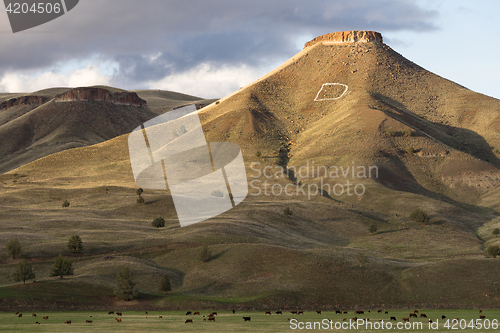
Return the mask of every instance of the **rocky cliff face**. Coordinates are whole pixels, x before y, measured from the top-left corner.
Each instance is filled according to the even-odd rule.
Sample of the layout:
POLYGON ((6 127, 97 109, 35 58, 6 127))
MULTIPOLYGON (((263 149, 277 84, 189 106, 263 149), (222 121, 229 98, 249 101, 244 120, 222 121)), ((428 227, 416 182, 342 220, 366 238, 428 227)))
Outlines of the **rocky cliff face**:
POLYGON ((350 31, 336 32, 327 34, 317 37, 310 41, 305 44, 305 48, 313 45, 317 43, 343 43, 366 42, 383 42, 382 36, 380 33, 373 31, 361 31, 350 31))
POLYGON ((38 104, 40 105, 46 102, 47 98, 39 96, 21 96, 23 97, 15 98, 11 99, 4 102, 0 103, 0 110, 6 110, 14 106, 21 105, 27 105, 38 104))
POLYGON ((55 97, 55 102, 64 102, 87 101, 102 101, 112 103, 117 105, 121 105, 141 107, 147 103, 143 99, 139 98, 137 94, 133 92, 123 92, 111 93, 107 90, 102 88, 94 88, 82 87, 80 88, 76 88, 55 97))

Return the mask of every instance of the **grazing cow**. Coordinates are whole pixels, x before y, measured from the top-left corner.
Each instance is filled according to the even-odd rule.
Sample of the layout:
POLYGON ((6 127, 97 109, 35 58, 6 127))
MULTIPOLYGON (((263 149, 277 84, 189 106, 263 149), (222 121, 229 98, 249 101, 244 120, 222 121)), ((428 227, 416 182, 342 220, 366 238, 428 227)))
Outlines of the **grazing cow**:
POLYGON ((71 321, 69 320, 64 323, 65 324, 71 324, 71 321))
POLYGON ((478 318, 483 319, 485 318, 485 315, 479 315, 481 316, 478 318))
POLYGON ((21 312, 18 316, 19 318, 22 317, 22 313, 21 312))
POLYGON ((414 310, 414 313, 419 313, 418 310, 414 310))
POLYGON ((336 314, 340 314, 343 313, 339 310, 336 310, 335 312, 336 314))
POLYGON ((281 310, 279 311, 274 312, 277 314, 281 314, 282 316, 282 311, 281 310))
POLYGON ((358 319, 356 315, 352 320, 354 321, 358 321, 356 320, 358 319))
POLYGON ((194 312, 193 316, 194 315, 200 315, 200 312, 194 312))
POLYGON ((407 322, 405 321, 409 322, 409 318, 403 318, 403 322, 407 322))
POLYGON ((44 316, 43 318, 44 320, 48 320, 49 318, 49 316, 44 316))
POLYGON ((212 316, 217 315, 217 312, 213 312, 208 316, 212 316))
POLYGON ((270 316, 271 314, 271 312, 269 311, 265 311, 265 315, 269 314, 270 316))
POLYGON ((250 321, 251 319, 251 317, 243 317, 244 321, 250 321))
POLYGON ((91 320, 86 320, 86 323, 93 323, 93 321, 91 320))
POLYGON ((40 324, 37 320, 35 323, 36 324, 40 324))
POLYGON ((188 319, 184 322, 187 323, 193 323, 192 319, 188 319))
POLYGON ((159 316, 159 319, 162 319, 162 316, 159 316))
POLYGON ((420 314, 421 319, 423 317, 427 318, 426 314, 422 313, 423 314, 420 314))
POLYGON ((388 314, 388 311, 385 311, 385 314, 388 314))
POLYGON ((347 318, 343 318, 343 321, 347 321, 347 318))
POLYGON ((301 310, 302 311, 298 311, 298 314, 303 314, 303 311, 301 310))
POLYGON ((117 312, 116 315, 118 316, 122 316, 122 312, 117 312))
POLYGON ((145 312, 146 315, 148 315, 148 312, 145 312))
POLYGON ((417 314, 415 313, 410 313, 409 316, 410 318, 413 317, 417 318, 417 314))
POLYGON ((114 314, 114 311, 110 311, 109 310, 108 315, 113 314, 114 314))
POLYGON ((114 319, 118 322, 122 322, 122 319, 120 318, 116 318, 114 319))
POLYGON ((457 318, 454 319, 458 321, 459 321, 461 320, 457 317, 457 318))
POLYGON ((206 321, 206 318, 203 318, 203 321, 206 321))
POLYGON ((290 314, 297 314, 297 311, 295 310, 290 312, 292 313, 290 314))
POLYGON ((355 314, 364 314, 364 311, 358 310, 359 311, 355 311, 355 314))
POLYGON ((209 316, 208 321, 215 321, 215 317, 210 317, 209 316))
POLYGON ((18 311, 14 314, 18 315, 19 313, 19 311, 18 311))
POLYGON ((185 314, 187 315, 191 315, 192 313, 193 312, 189 311, 185 314))
POLYGON ((391 320, 397 321, 397 319, 395 317, 391 316, 390 319, 391 320))
POLYGON ((320 313, 322 312, 317 310, 316 313, 318 314, 322 314, 320 313))
POLYGON ((381 313, 383 311, 380 309, 376 312, 381 313))
POLYGON ((32 313, 32 316, 35 317, 37 316, 36 313, 32 313))
POLYGON ((444 319, 447 317, 443 315, 441 316, 443 320, 444 319))
POLYGON ((480 309, 479 312, 482 313, 482 309, 480 309))
POLYGON ((342 312, 345 314, 348 314, 348 312, 346 311, 342 312))
POLYGON ((429 323, 433 323, 432 319, 429 319, 428 321, 429 323))

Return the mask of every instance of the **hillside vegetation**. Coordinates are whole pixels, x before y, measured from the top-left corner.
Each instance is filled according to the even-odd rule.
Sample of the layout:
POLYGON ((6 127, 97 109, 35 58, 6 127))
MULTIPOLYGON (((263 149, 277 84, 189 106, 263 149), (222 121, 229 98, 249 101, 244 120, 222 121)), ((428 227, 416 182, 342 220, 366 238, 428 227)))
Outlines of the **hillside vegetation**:
MULTIPOLYGON (((180 229, 170 192, 144 189, 145 204, 139 206, 125 134, 95 145, 66 150, 44 157, 0 176, 1 227, 0 248, 15 236, 23 245, 23 257, 34 265, 38 282, 32 288, 43 289, 45 284, 58 284, 62 299, 65 290, 79 284, 108 291, 99 302, 123 305, 110 295, 117 272, 127 265, 133 272, 143 297, 130 307, 170 307, 189 306, 230 308, 234 306, 251 309, 297 307, 306 309, 323 308, 428 307, 495 307, 500 294, 495 283, 499 273, 498 259, 486 258, 486 247, 500 243, 490 231, 499 226, 500 144, 500 102, 428 72, 381 43, 313 44, 268 75, 224 98, 203 108, 199 114, 208 142, 227 141, 237 143, 242 149, 249 183, 254 182, 245 201, 223 215, 180 229), (48 276, 53 259, 60 253, 70 256, 65 244, 73 233, 82 236, 84 253, 73 257, 75 274, 60 281, 48 276), (330 189, 349 181, 365 189, 364 194, 307 193, 307 189, 328 185, 330 189), (173 288, 169 297, 157 292, 162 275, 167 273, 173 288), (409 215, 419 207, 430 217, 424 222, 416 222, 409 215), (274 195, 270 189, 290 185, 293 195, 274 195), (359 167, 377 167, 370 177, 358 177, 359 167), (166 219, 165 228, 154 228, 150 222, 159 215, 166 219), (199 258, 205 244, 213 256, 205 264, 199 258), (329 173, 333 168, 355 170, 335 177, 329 173), (345 95, 338 85, 321 90, 325 83, 338 83, 348 86, 345 95), (64 199, 72 203, 66 208, 60 207, 64 199), (286 168, 297 172, 279 175, 286 168), (269 178, 263 172, 265 167, 272 171, 269 178), (283 213, 289 207, 292 215, 283 213)), ((23 287, 15 287, 11 275, 18 260, 1 253, 0 308, 9 307, 13 288, 23 295, 23 287)), ((136 92, 152 106, 166 95, 136 92)), ((43 306, 41 302, 20 298, 20 306, 43 306)))

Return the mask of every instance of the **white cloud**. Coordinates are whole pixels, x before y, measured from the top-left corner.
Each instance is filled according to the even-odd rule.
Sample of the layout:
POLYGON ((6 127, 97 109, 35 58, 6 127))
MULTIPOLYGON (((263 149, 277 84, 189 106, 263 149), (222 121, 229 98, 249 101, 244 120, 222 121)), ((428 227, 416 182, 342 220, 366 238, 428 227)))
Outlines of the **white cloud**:
POLYGON ((111 79, 111 76, 102 74, 96 66, 92 65, 88 65, 86 68, 74 70, 65 74, 56 73, 53 71, 47 71, 36 75, 16 74, 8 72, 0 79, 0 91, 12 93, 19 92, 32 92, 47 88, 60 87, 73 87, 97 85, 108 85, 111 79))
POLYGON ((108 85, 111 79, 111 76, 102 74, 97 67, 93 65, 88 65, 85 69, 81 69, 74 71, 68 79, 68 86, 75 87, 81 86, 102 85, 108 85))
POLYGON ((254 81, 267 72, 267 70, 251 67, 247 65, 229 66, 218 66, 208 63, 202 63, 194 68, 184 72, 171 75, 157 81, 149 81, 147 84, 149 89, 160 89, 180 92, 206 98, 220 98, 254 81))

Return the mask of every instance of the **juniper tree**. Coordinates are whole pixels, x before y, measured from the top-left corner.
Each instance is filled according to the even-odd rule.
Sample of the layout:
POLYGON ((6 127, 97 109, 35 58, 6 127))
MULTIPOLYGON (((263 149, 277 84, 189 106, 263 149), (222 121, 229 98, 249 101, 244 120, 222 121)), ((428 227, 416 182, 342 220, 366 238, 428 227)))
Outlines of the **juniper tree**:
POLYGON ((116 281, 116 285, 114 289, 114 292, 117 297, 123 300, 129 301, 133 299, 138 295, 137 291, 135 287, 136 283, 134 279, 133 274, 129 268, 125 266, 117 275, 115 281, 116 281))
POLYGON ((138 188, 136 191, 137 196, 138 194, 137 203, 141 205, 145 202, 145 201, 143 197, 142 198, 142 193, 145 191, 141 188, 138 188))
POLYGON ((35 274, 33 270, 32 266, 26 263, 26 260, 23 260, 17 264, 16 270, 14 274, 14 280, 17 281, 23 281, 24 284, 26 280, 33 279, 35 278, 35 274))
POLYGON ((73 235, 69 240, 67 245, 70 252, 75 253, 79 253, 83 251, 83 245, 81 237, 77 235, 73 235))
POLYGON ((368 259, 363 253, 359 252, 356 256, 356 260, 359 262, 360 266, 360 267, 368 261, 368 259))
POLYGON ((164 293, 170 291, 171 291, 171 285, 168 277, 167 274, 163 274, 162 278, 160 282, 159 290, 164 293))
POLYGON ((21 254, 21 245, 17 238, 13 238, 7 243, 6 247, 8 252, 12 257, 14 259, 21 254))
POLYGON ((51 270, 50 276, 59 276, 62 280, 63 276, 72 275, 74 270, 72 266, 72 262, 67 258, 62 256, 62 254, 59 255, 59 256, 55 258, 54 264, 51 270))
POLYGON ((161 227, 165 227, 165 220, 164 218, 160 216, 161 217, 155 218, 152 222, 152 226, 157 228, 159 229, 161 227))
POLYGON ((490 257, 496 258, 496 256, 500 255, 500 247, 496 245, 492 245, 487 248, 487 252, 490 257))
POLYGON ((200 260, 205 263, 211 260, 212 255, 207 245, 204 245, 204 246, 201 253, 200 254, 200 260))
POLYGON ((416 222, 425 223, 429 221, 429 218, 427 213, 423 210, 419 208, 414 209, 410 215, 410 218, 414 219, 416 222))

